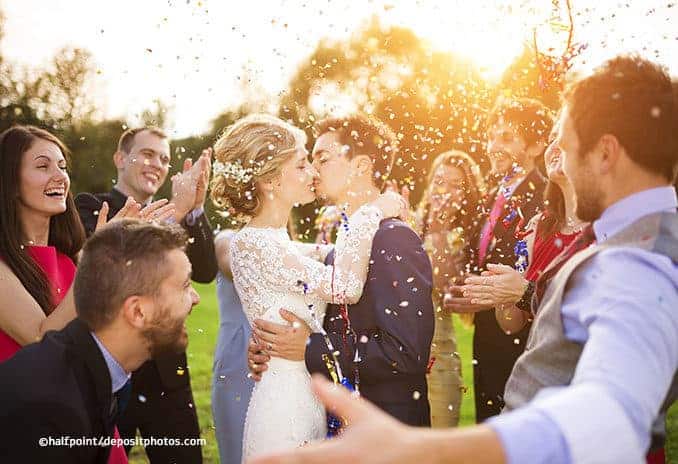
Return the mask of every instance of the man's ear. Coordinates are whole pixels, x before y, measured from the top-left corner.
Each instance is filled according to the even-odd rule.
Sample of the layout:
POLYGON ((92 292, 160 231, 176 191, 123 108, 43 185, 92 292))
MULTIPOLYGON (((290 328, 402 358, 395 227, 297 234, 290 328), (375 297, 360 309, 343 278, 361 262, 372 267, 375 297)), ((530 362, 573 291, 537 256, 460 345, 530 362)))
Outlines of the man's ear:
POLYGON ((355 170, 361 175, 366 175, 371 177, 373 170, 373 166, 372 161, 370 157, 366 155, 356 155, 351 161, 355 170))
POLYGON ((125 299, 120 310, 122 318, 130 325, 138 329, 143 329, 147 323, 151 320, 152 302, 149 297, 133 295, 125 299))
POLYGON ((118 150, 114 153, 113 158, 113 160, 115 165, 118 170, 122 170, 124 167, 124 159, 126 155, 127 154, 119 150, 118 150))
POLYGON ((619 164, 621 156, 625 152, 617 137, 611 134, 605 134, 600 137, 595 150, 592 151, 597 154, 596 155, 599 167, 599 174, 607 174, 613 171, 619 164))

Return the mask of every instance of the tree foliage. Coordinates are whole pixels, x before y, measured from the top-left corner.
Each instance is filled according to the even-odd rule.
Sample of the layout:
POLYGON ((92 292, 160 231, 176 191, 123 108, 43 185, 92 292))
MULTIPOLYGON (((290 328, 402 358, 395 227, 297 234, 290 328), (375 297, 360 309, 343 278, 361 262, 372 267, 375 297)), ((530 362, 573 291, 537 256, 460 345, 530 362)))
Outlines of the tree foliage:
MULTIPOLYGON (((345 40, 321 40, 308 58, 301 63, 281 99, 278 115, 307 130, 311 144, 313 140, 312 126, 319 118, 343 112, 360 111, 372 114, 389 124, 399 138, 401 149, 391 176, 404 185, 410 185, 414 203, 422 193, 432 160, 440 153, 452 149, 464 150, 485 167, 484 122, 486 114, 499 94, 538 97, 554 108, 558 103, 557 90, 539 87, 539 71, 534 62, 534 52, 527 46, 522 54, 506 72, 497 86, 488 84, 472 62, 450 53, 434 50, 411 30, 395 26, 383 26, 375 16, 345 40)), ((127 126, 125 120, 105 119, 97 113, 92 81, 96 70, 91 53, 86 50, 69 47, 58 51, 45 69, 22 69, 0 58, 0 131, 16 123, 39 125, 60 135, 72 151, 72 178, 74 191, 104 191, 113 186, 116 175, 112 160, 118 137, 127 126)), ((212 145, 220 132, 240 117, 263 108, 258 92, 249 87, 242 90, 248 99, 240 107, 227 108, 213 120, 210 128, 204 133, 171 141, 173 160, 171 174, 181 169, 185 157, 197 158, 203 148, 212 145)), ((155 105, 142 113, 142 123, 164 127, 168 125, 170 108, 158 99, 155 105)), ((307 229, 318 205, 312 205, 299 211, 297 224, 307 229)), ((226 224, 208 201, 208 212, 215 222, 226 224)), ((167 181, 159 195, 170 195, 170 185, 167 181)), ((0 41, 2 37, 4 18, 0 10, 0 41)))

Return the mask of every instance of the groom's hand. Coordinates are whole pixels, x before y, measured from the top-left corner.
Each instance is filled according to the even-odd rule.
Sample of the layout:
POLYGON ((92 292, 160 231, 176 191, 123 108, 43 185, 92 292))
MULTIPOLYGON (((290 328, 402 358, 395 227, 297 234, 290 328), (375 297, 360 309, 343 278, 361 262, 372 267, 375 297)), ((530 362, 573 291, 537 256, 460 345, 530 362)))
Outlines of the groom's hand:
POLYGON ((311 333, 311 329, 305 321, 288 311, 281 309, 280 314, 282 318, 289 322, 289 324, 279 324, 257 318, 254 322, 253 331, 264 351, 268 355, 282 358, 294 361, 303 361, 305 357, 306 344, 311 333))
POLYGON ((252 379, 257 382, 261 380, 263 374, 267 369, 268 365, 267 364, 270 359, 270 356, 263 352, 263 346, 257 342, 255 338, 252 337, 248 346, 248 366, 252 379))

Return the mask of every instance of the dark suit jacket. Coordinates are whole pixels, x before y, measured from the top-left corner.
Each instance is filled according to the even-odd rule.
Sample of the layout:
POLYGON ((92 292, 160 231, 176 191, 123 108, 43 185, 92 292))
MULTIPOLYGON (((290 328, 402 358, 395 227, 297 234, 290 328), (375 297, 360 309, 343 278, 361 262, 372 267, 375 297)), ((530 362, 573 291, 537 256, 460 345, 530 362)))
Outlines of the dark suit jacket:
MULTIPOLYGON (((218 269, 214 246, 213 231, 205 213, 197 218, 195 224, 188 226, 184 220, 181 225, 185 228, 189 235, 193 240, 188 244, 186 252, 193 268, 192 280, 202 283, 208 283, 215 279, 218 269)), ((108 202, 109 208, 108 219, 116 215, 124 205, 127 200, 127 196, 113 188, 110 192, 97 194, 81 193, 76 196, 75 201, 81 219, 85 227, 88 236, 94 232, 97 220, 96 212, 100 210, 104 201, 108 202)))
MULTIPOLYGON (((477 418, 479 422, 492 415, 498 414, 503 406, 502 400, 498 396, 503 397, 504 386, 515 362, 523 351, 531 323, 517 334, 506 335, 497 323, 494 310, 476 313, 474 322, 475 328, 473 341, 474 357, 477 362, 474 366, 475 377, 477 418)), ((543 192, 546 181, 536 169, 531 171, 516 189, 506 205, 505 210, 492 232, 494 246, 489 248, 484 262, 503 264, 513 267, 516 261, 514 249, 517 240, 515 234, 522 216, 525 225, 543 206, 543 192), (506 226, 502 220, 513 206, 517 208, 518 216, 506 226)), ((491 203, 486 210, 491 210, 491 203)))
MULTIPOLYGON (((395 219, 387 219, 382 222, 374 238, 368 275, 361 299, 355 304, 348 307, 351 324, 357 338, 344 343, 343 339, 346 329, 337 305, 328 305, 324 325, 335 349, 340 351, 340 362, 343 373, 354 381, 354 347, 357 347, 360 360, 357 364, 362 395, 401 421, 414 425, 430 425, 426 375, 434 326, 432 295, 432 271, 430 261, 417 234, 403 222, 395 219)), ((306 363, 310 372, 328 373, 321 355, 330 353, 321 334, 312 334, 306 350, 306 363)), ((330 253, 326 263, 332 263, 334 256, 330 253)))
POLYGON ((88 446, 39 447, 38 440, 43 437, 112 437, 115 415, 110 374, 102 354, 83 321, 76 319, 60 331, 48 332, 41 342, 29 345, 19 351, 9 360, 0 365, 0 456, 1 463, 106 463, 111 447, 88 446))
MULTIPOLYGON (((133 376, 134 389, 147 396, 151 394, 159 394, 166 389, 172 390, 190 387, 190 375, 176 375, 179 367, 185 368, 187 364, 186 353, 179 354, 168 354, 146 362, 133 376)), ((192 279, 198 282, 207 283, 216 278, 217 266, 212 229, 206 215, 202 214, 196 221, 194 225, 188 226, 184 221, 182 225, 194 240, 188 244, 186 251, 193 268, 192 279)), ((88 235, 93 233, 96 225, 97 217, 94 213, 99 211, 104 201, 108 202, 109 208, 108 219, 112 218, 124 205, 127 199, 126 195, 113 188, 110 192, 97 194, 81 193, 76 196, 75 202, 88 235)))

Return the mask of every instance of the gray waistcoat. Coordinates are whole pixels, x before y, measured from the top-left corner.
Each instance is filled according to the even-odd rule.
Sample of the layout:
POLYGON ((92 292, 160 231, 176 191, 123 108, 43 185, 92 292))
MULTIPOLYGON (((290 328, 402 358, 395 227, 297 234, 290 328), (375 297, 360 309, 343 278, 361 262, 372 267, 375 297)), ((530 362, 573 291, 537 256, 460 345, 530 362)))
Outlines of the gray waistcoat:
MULTIPOLYGON (((668 213, 657 213, 643 217, 603 243, 589 248, 576 254, 567 261, 548 286, 534 322, 524 352, 515 364, 506 386, 504 399, 506 404, 504 412, 521 407, 532 400, 542 388, 554 386, 565 386, 570 384, 584 345, 569 340, 565 337, 561 313, 561 302, 571 274, 583 263, 597 253, 609 247, 618 246, 635 247, 670 257, 674 262, 678 262, 678 214, 668 213)), ((662 410, 663 412, 678 396, 678 376, 674 376, 673 382, 662 410)), ((652 317, 650 308, 648 308, 648 317, 652 317)))

